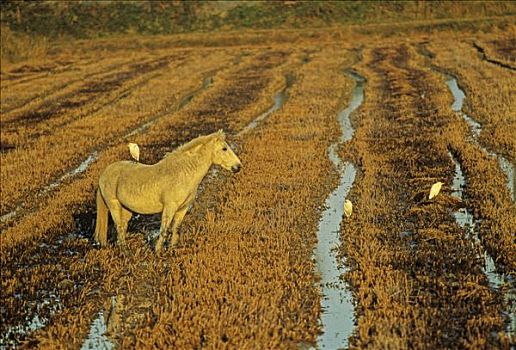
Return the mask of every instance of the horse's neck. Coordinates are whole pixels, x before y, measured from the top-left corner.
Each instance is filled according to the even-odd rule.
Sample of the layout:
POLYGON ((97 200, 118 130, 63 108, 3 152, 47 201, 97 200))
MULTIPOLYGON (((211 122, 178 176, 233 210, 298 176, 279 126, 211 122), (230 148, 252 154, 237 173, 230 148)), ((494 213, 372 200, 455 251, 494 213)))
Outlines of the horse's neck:
POLYGON ((174 168, 175 176, 178 176, 177 172, 183 173, 185 176, 198 185, 208 172, 212 164, 212 160, 211 153, 206 149, 202 149, 196 152, 176 158, 177 157, 164 158, 161 165, 169 175, 174 168))

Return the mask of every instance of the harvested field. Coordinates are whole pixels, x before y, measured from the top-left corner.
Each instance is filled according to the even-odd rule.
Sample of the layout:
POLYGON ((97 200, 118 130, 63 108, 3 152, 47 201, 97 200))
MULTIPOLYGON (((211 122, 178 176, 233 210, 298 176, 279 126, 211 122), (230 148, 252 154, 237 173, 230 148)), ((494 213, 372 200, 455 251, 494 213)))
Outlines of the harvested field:
POLYGON ((1 129, 1 304, 0 348, 114 348, 233 349, 334 348, 415 349, 508 349, 515 344, 516 216, 514 184, 503 165, 516 162, 514 52, 512 38, 486 33, 479 37, 437 34, 382 38, 311 31, 309 36, 300 30, 278 34, 259 33, 182 36, 176 41, 158 37, 134 43, 122 40, 81 42, 76 49, 60 49, 44 60, 2 66, 1 129), (155 255, 152 240, 160 226, 160 215, 135 215, 129 224, 128 251, 115 246, 100 249, 91 239, 95 224, 95 193, 100 172, 113 161, 130 158, 127 142, 139 144, 141 163, 153 164, 182 143, 223 128, 244 169, 235 176, 217 168, 205 178, 181 228, 180 245, 155 255), (344 317, 331 322, 336 302, 330 296, 333 290, 338 299, 346 297, 351 308, 344 317), (428 200, 429 189, 437 180, 444 183, 439 196, 428 200), (353 215, 343 218, 342 204, 346 198, 353 202, 353 215), (323 274, 326 264, 333 264, 333 278, 323 274))
MULTIPOLYGON (((341 250, 353 268, 346 278, 356 288, 359 318, 357 331, 351 343, 360 348, 369 344, 379 348, 384 344, 394 348, 447 348, 461 345, 469 348, 508 347, 509 337, 504 331, 505 315, 501 309, 503 290, 490 288, 477 255, 477 249, 486 249, 475 244, 455 221, 453 211, 462 206, 477 208, 472 200, 462 201, 450 193, 453 174, 453 164, 447 152, 467 152, 470 145, 464 141, 468 136, 460 118, 451 111, 452 100, 442 77, 432 69, 409 42, 389 46, 375 47, 365 51, 363 63, 357 69, 367 78, 370 93, 363 110, 356 119, 359 124, 352 149, 358 153, 351 155, 361 163, 362 173, 352 191, 351 198, 356 204, 357 218, 343 227, 342 234, 345 240, 341 250), (438 181, 448 184, 443 194, 430 201, 426 197, 432 184, 438 181), (459 139, 463 144, 457 145, 459 139)), ((512 218, 501 216, 506 229, 494 231, 503 242, 498 242, 495 257, 499 261, 512 256, 505 248, 513 250, 515 226, 512 218)), ((515 210, 502 180, 493 192, 504 197, 509 211, 515 210)), ((511 262, 507 260, 505 266, 510 274, 515 270, 511 262)), ((482 242, 488 242, 488 233, 481 230, 482 242)), ((501 176, 499 169, 493 169, 493 176, 501 176)), ((471 185, 468 181, 466 193, 471 185)))

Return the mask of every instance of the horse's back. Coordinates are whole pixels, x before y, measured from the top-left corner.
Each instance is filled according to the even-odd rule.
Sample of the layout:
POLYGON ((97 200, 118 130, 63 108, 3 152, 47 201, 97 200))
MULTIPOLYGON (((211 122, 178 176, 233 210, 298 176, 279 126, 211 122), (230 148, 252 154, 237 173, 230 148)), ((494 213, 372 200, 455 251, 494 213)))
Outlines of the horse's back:
POLYGON ((118 186, 119 179, 124 172, 133 169, 139 164, 131 161, 118 161, 107 166, 101 174, 99 180, 99 186, 103 195, 106 197, 116 196, 116 190, 118 186))
POLYGON ((149 214, 161 212, 163 207, 160 201, 161 190, 160 186, 156 186, 155 166, 138 163, 131 161, 119 161, 109 165, 100 176, 99 183, 102 193, 107 200, 115 200, 120 202, 126 208, 134 212, 145 214, 149 214))

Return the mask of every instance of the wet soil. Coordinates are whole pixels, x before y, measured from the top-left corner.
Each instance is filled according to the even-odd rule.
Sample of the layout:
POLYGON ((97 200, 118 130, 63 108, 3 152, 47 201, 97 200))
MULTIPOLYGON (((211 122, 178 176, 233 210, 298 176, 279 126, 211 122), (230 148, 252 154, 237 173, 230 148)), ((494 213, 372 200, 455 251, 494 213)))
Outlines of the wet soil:
MULTIPOLYGON (((81 265, 81 257, 90 255, 96 248, 91 245, 90 235, 93 231, 95 210, 93 203, 86 203, 80 208, 76 208, 75 228, 68 231, 57 230, 42 241, 18 245, 7 255, 2 256, 2 266, 9 266, 9 275, 1 282, 6 286, 12 285, 12 288, 2 288, 1 295, 6 304, 2 311, 4 317, 11 321, 0 334, 8 334, 7 329, 15 329, 19 331, 12 332, 9 340, 3 338, 1 342, 17 343, 31 336, 25 333, 31 329, 25 324, 31 319, 38 316, 42 321, 41 326, 45 325, 56 310, 75 308, 84 302, 84 285, 88 284, 87 292, 91 293, 90 300, 103 300, 107 296, 91 286, 92 281, 102 281, 105 277, 103 269, 92 267, 95 272, 90 274, 90 267, 74 269, 77 264, 81 265), (39 297, 41 293, 56 295, 58 299, 48 300, 48 308, 42 309, 43 299, 39 297), (37 276, 41 276, 38 285, 43 287, 36 290, 32 279, 35 273, 29 266, 38 266, 37 276), (66 271, 74 271, 60 277, 66 271), (63 280, 60 285, 56 278, 63 280)), ((248 106, 249 101, 255 101, 265 83, 255 84, 250 89, 246 79, 236 80, 237 87, 232 85, 210 98, 202 107, 190 112, 197 117, 187 121, 188 125, 180 126, 170 132, 165 140, 145 145, 145 153, 142 158, 143 162, 153 163, 162 158, 165 152, 201 134, 207 134, 223 128, 229 134, 234 133, 227 123, 226 114, 239 111, 248 106), (232 92, 245 90, 238 85, 248 86, 246 93, 251 99, 235 100, 233 105, 223 104, 227 109, 222 111, 212 100, 221 101, 232 92), (203 118, 201 111, 218 116, 216 120, 203 118), (212 106, 209 110, 206 106, 212 106)), ((157 216, 139 217, 130 221, 129 232, 154 230, 160 225, 157 216)), ((141 247, 141 238, 136 237, 131 241, 144 249, 150 250, 147 242, 141 247)), ((252 71, 255 80, 261 80, 255 69, 246 69, 241 72, 247 75, 252 71)), ((146 291, 140 295, 143 301, 151 299, 146 291)), ((272 68, 276 64, 268 64, 272 68)))
POLYGON ((443 133, 453 122, 454 117, 435 102, 445 90, 435 83, 436 78, 430 70, 417 67, 413 50, 401 43, 392 47, 379 47, 370 51, 370 60, 366 68, 374 92, 364 114, 366 131, 359 131, 359 150, 362 154, 362 172, 364 176, 357 184, 358 208, 366 218, 359 217, 345 228, 343 234, 349 241, 349 247, 343 247, 353 269, 348 276, 358 295, 358 331, 351 340, 351 345, 359 347, 372 343, 381 344, 381 338, 398 334, 400 348, 444 348, 453 347, 464 339, 464 329, 478 335, 494 346, 500 346, 501 342, 495 335, 504 329, 500 307, 494 306, 501 296, 493 291, 485 291, 488 282, 474 251, 449 209, 457 204, 446 189, 434 200, 425 199, 432 184, 438 181, 449 183, 453 173, 453 165, 447 153, 447 141, 443 133), (491 323, 484 321, 480 327, 471 325, 471 319, 497 320, 491 323), (367 194, 375 196, 377 204, 371 204, 367 194), (366 232, 370 240, 366 245, 361 235, 366 232), (397 329, 392 329, 392 321, 403 326, 397 329), (389 288, 399 289, 395 294, 389 295, 389 288), (368 187, 363 189, 360 181, 367 181, 368 187), (383 277, 372 274, 371 269, 383 277), (376 328, 380 323, 386 328, 376 328), (385 307, 392 311, 386 314, 385 307), (376 232, 371 237, 368 232, 376 232))

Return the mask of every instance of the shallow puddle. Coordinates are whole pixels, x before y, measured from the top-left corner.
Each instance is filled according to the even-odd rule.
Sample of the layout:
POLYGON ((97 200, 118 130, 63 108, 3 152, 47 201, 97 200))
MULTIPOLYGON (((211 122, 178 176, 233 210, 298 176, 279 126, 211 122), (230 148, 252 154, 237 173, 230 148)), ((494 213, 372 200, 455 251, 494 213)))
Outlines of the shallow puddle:
POLYGON ((347 74, 357 81, 349 106, 338 114, 338 119, 341 129, 341 136, 338 142, 331 145, 328 149, 328 155, 330 159, 340 173, 340 179, 338 187, 330 194, 325 203, 326 208, 319 223, 317 236, 318 242, 314 253, 318 270, 321 276, 321 289, 323 297, 321 301, 322 312, 321 317, 321 323, 323 332, 317 339, 317 348, 322 349, 334 349, 347 347, 349 338, 353 331, 355 322, 353 301, 351 292, 340 277, 346 272, 345 261, 339 261, 337 256, 339 247, 341 243, 340 236, 340 227, 344 213, 344 203, 347 195, 353 184, 356 174, 356 170, 353 164, 349 162, 342 162, 335 151, 339 144, 350 140, 354 133, 350 118, 351 113, 361 105, 364 95, 364 78, 351 71, 347 74))
MULTIPOLYGON (((95 349, 104 350, 110 350, 115 348, 115 346, 107 336, 105 335, 108 329, 108 326, 106 322, 106 317, 101 310, 93 321, 90 326, 90 330, 88 336, 84 341, 80 349, 83 350, 95 349)), ((116 303, 115 297, 112 297, 112 309, 116 303)))
POLYGON ((454 101, 451 107, 453 111, 460 113, 463 118, 469 125, 475 144, 477 145, 490 156, 496 158, 498 161, 501 169, 504 173, 506 177, 506 183, 513 201, 516 201, 515 176, 514 165, 504 157, 500 155, 488 150, 477 141, 482 130, 482 125, 461 110, 466 96, 463 90, 458 85, 456 78, 445 74, 447 84, 454 97, 454 101))
POLYGON ((36 314, 29 319, 26 319, 24 323, 13 327, 7 327, 4 333, 0 335, 0 349, 5 349, 14 348, 19 344, 14 339, 23 334, 31 333, 46 326, 49 320, 49 317, 43 316, 43 309, 46 309, 45 314, 52 316, 62 308, 62 305, 59 296, 51 293, 51 294, 44 298, 43 301, 36 305, 36 314))

